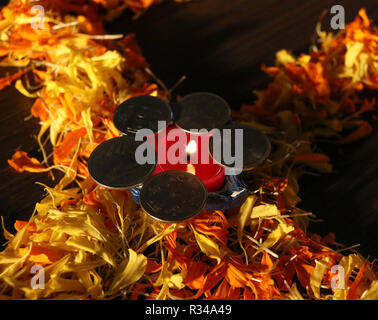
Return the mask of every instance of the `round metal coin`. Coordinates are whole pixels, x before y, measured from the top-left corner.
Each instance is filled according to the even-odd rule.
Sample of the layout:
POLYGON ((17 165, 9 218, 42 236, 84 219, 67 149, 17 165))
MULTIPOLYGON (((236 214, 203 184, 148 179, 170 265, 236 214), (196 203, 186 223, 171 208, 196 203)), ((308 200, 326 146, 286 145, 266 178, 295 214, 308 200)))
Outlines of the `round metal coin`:
POLYGON ((88 161, 88 169, 91 176, 98 184, 105 187, 115 189, 129 189, 141 183, 151 175, 155 169, 156 165, 156 153, 154 153, 155 160, 153 164, 148 164, 148 163, 141 165, 137 163, 135 156, 137 147, 144 142, 135 141, 134 137, 130 136, 121 136, 106 141, 97 146, 93 152, 92 152, 88 161))
POLYGON ((140 193, 140 203, 145 212, 153 218, 159 221, 172 223, 186 220, 194 216, 198 213, 205 207, 207 198, 207 191, 205 186, 201 180, 194 175, 184 171, 165 171, 151 177, 144 183, 140 193))
POLYGON ((226 167, 241 170, 249 170, 254 168, 264 162, 269 155, 271 150, 271 145, 269 139, 263 132, 252 126, 235 123, 231 123, 223 128, 219 135, 215 134, 211 137, 209 144, 209 149, 214 161, 226 167), (242 156, 242 159, 237 159, 235 158, 242 156), (228 155, 227 159, 224 155, 228 155), (239 162, 242 165, 238 165, 239 162))
POLYGON ((190 131, 192 129, 200 130, 201 129, 205 129, 209 131, 215 128, 221 128, 226 124, 230 117, 230 108, 227 102, 219 96, 211 93, 201 92, 193 93, 185 96, 177 102, 177 110, 174 121, 175 121, 176 125, 186 131, 190 131))
POLYGON ((172 111, 168 103, 161 99, 153 96, 146 95, 144 96, 138 96, 127 100, 118 106, 113 115, 113 121, 116 128, 123 134, 135 133, 140 129, 149 129, 156 133, 162 128, 158 128, 158 121, 164 121, 168 124, 172 121, 173 117, 172 111))

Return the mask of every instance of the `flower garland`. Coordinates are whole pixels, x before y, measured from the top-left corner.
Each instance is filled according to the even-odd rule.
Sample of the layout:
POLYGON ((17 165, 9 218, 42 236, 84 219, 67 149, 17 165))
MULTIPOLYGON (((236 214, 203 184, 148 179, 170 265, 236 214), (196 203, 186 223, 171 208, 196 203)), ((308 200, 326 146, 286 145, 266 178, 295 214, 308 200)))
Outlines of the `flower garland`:
MULTIPOLYGON (((295 57, 286 51, 277 52, 276 66, 262 68, 274 78, 266 89, 257 93, 258 98, 254 106, 244 105, 233 117, 259 127, 269 135, 273 146, 270 160, 250 174, 251 193, 241 208, 229 211, 205 211, 183 223, 165 224, 150 220, 127 192, 102 188, 88 177, 87 160, 91 152, 100 143, 119 134, 112 122, 112 114, 119 103, 136 95, 149 94, 169 99, 169 94, 151 82, 145 70, 148 66, 131 34, 119 41, 118 36, 105 35, 100 20, 91 18, 100 16, 96 10, 86 7, 91 16, 78 11, 76 16, 52 9, 45 16, 43 29, 33 29, 31 23, 35 17, 31 13, 32 4, 27 1, 13 1, 0 11, 0 64, 18 67, 19 71, 0 80, 0 87, 14 84, 22 94, 36 99, 30 112, 42 122, 37 141, 43 151, 43 162, 18 150, 8 162, 17 171, 44 172, 60 169, 65 175, 54 187, 44 186, 47 195, 35 206, 35 211, 29 221, 15 221, 16 235, 4 230, 7 246, 0 254, 0 298, 13 299, 190 299, 378 299, 378 272, 374 264, 356 253, 345 254, 347 248, 339 247, 332 234, 324 238, 306 233, 305 228, 310 214, 297 208, 298 179, 306 168, 327 172, 331 170, 328 156, 316 152, 315 137, 325 136, 339 143, 354 141, 370 133, 370 124, 359 117, 363 113, 370 114, 376 104, 375 100, 362 99, 360 95, 365 89, 378 90, 377 29, 371 26, 364 10, 360 11, 356 19, 337 35, 320 33, 321 47, 315 52, 295 57), (45 280, 43 288, 31 286, 31 269, 37 265, 43 267, 45 280), (47 135, 53 147, 52 165, 43 140, 47 135), (343 267, 343 274, 335 273, 333 266, 343 267)), ((111 2, 95 1, 106 5, 111 2)))

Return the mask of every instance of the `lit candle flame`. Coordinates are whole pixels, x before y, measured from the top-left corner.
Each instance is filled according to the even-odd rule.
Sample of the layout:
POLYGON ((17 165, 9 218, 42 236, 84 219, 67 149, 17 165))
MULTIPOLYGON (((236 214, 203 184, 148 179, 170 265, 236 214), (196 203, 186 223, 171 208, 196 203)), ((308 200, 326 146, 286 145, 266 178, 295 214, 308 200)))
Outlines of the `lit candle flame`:
POLYGON ((196 171, 194 165, 190 164, 188 164, 187 167, 186 171, 189 173, 193 174, 194 176, 196 173, 196 171))
POLYGON ((195 141, 193 140, 191 140, 188 144, 186 148, 186 152, 188 155, 192 154, 197 151, 197 145, 195 141))
MULTIPOLYGON (((195 141, 193 140, 191 140, 188 144, 186 148, 186 152, 189 159, 189 156, 197 151, 197 145, 195 141)), ((195 168, 191 163, 187 164, 187 168, 186 171, 194 175, 196 174, 196 172, 195 168)))

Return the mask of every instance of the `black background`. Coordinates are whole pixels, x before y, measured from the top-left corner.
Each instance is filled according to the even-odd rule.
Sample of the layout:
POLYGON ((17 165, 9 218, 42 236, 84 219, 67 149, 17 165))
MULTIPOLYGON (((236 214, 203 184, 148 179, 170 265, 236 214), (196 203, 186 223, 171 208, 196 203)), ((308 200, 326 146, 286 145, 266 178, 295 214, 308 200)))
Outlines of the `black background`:
MULTIPOLYGON (((196 91, 209 91, 220 95, 226 99, 234 109, 245 103, 254 103, 252 90, 264 87, 269 79, 260 69, 261 64, 273 65, 276 50, 286 48, 296 53, 307 52, 313 36, 316 23, 323 10, 329 10, 333 4, 344 5, 347 22, 353 20, 360 8, 365 7, 370 18, 378 22, 378 2, 374 0, 359 1, 349 0, 336 2, 326 0, 286 1, 270 0, 194 0, 187 3, 165 2, 148 10, 138 20, 132 20, 131 13, 126 13, 106 27, 109 33, 136 33, 136 38, 153 72, 170 88, 183 74, 188 78, 175 90, 176 94, 185 94, 196 91)), ((366 256, 378 257, 377 240, 378 218, 377 129, 374 134, 361 142, 343 147, 334 147, 330 152, 336 172, 318 177, 309 176, 302 179, 300 196, 304 199, 298 206, 314 213, 325 221, 311 224, 310 230, 324 235, 331 231, 336 234, 336 240, 347 245, 362 244, 358 250, 366 256)), ((6 225, 11 232, 14 219, 28 219, 32 213, 34 206, 43 196, 43 187, 34 183, 38 181, 51 186, 55 184, 47 174, 18 173, 8 166, 7 161, 17 149, 22 149, 30 155, 41 159, 35 136, 40 128, 36 119, 24 120, 29 114, 33 100, 24 97, 13 88, 9 87, 0 92, 0 215, 4 216, 6 225)), ((331 14, 324 17, 324 28, 328 29, 331 14)))

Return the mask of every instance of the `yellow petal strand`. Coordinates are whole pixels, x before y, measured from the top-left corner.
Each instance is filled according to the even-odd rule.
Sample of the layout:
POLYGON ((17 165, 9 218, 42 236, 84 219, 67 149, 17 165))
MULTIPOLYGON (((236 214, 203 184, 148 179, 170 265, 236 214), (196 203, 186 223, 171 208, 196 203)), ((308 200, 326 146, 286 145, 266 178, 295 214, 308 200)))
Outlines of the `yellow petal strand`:
POLYGON ((218 264, 219 264, 223 256, 222 252, 217 243, 206 236, 198 232, 193 228, 193 231, 197 242, 202 252, 208 256, 210 258, 216 259, 218 264))
MULTIPOLYGON (((294 227, 283 222, 283 223, 278 224, 275 230, 269 234, 268 238, 265 240, 261 246, 262 247, 269 248, 273 246, 282 238, 294 230, 294 227)), ((263 251, 261 247, 256 253, 263 251)))
POLYGON ((25 89, 24 85, 23 85, 21 80, 17 80, 15 84, 15 88, 22 94, 30 98, 36 98, 37 96, 37 94, 33 93, 35 94, 30 93, 25 89))
POLYGON ((329 261, 329 260, 328 256, 320 261, 315 260, 316 264, 311 277, 310 282, 310 286, 313 292, 316 299, 320 299, 320 288, 324 274, 328 266, 327 265, 329 261))
POLYGON ((239 212, 238 221, 238 228, 237 232, 239 241, 241 240, 244 228, 248 220, 250 219, 251 215, 252 209, 257 199, 257 197, 253 195, 248 197, 241 207, 239 212))
POLYGON ((353 65, 356 61, 357 57, 360 53, 362 50, 364 46, 364 43, 362 42, 351 42, 353 43, 348 43, 346 44, 347 48, 347 51, 345 55, 345 66, 348 67, 352 67, 353 65))
POLYGON ((259 218, 270 217, 274 217, 280 214, 280 213, 276 205, 269 204, 265 204, 263 205, 255 206, 252 211, 251 216, 252 219, 259 218))
POLYGON ((112 294, 129 286, 133 284, 141 278, 145 271, 147 263, 147 258, 142 254, 137 254, 133 249, 128 249, 129 258, 123 261, 122 262, 117 269, 114 276, 114 279, 109 289, 109 293, 112 294))
POLYGON ((69 246, 75 247, 75 248, 86 251, 99 256, 102 258, 112 266, 115 266, 115 263, 113 257, 110 253, 106 251, 104 247, 99 244, 98 242, 92 241, 84 237, 72 237, 65 242, 69 246))
POLYGON ((378 300, 378 280, 374 280, 371 284, 370 287, 366 293, 364 293, 361 299, 364 300, 378 300))
POLYGON ((147 241, 136 251, 138 252, 142 252, 148 247, 154 243, 160 240, 166 236, 167 235, 171 233, 175 230, 176 226, 177 225, 173 224, 171 225, 163 231, 147 241))
POLYGON ((297 288, 297 287, 296 283, 293 283, 293 284, 289 291, 290 295, 290 299, 295 300, 304 300, 303 296, 301 294, 297 288))
POLYGON ((1 224, 3 232, 3 235, 6 240, 10 240, 14 238, 14 235, 9 232, 5 227, 4 220, 3 216, 1 216, 1 224))

